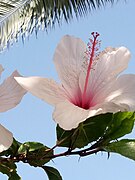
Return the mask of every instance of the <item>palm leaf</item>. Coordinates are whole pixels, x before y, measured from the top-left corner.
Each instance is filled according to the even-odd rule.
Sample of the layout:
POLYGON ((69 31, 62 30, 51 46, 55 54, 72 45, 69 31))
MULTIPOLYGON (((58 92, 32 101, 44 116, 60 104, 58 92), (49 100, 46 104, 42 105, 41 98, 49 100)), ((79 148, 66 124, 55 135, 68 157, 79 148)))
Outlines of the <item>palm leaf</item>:
POLYGON ((7 47, 15 41, 17 41, 19 36, 23 38, 29 35, 35 30, 36 33, 40 28, 42 28, 48 30, 48 28, 52 28, 53 26, 57 24, 61 24, 63 19, 67 22, 69 22, 75 15, 78 19, 79 16, 87 15, 86 14, 93 9, 99 8, 100 7, 106 5, 107 2, 113 3, 116 0, 1 0, 0 3, 0 51, 1 51, 6 47, 7 47))

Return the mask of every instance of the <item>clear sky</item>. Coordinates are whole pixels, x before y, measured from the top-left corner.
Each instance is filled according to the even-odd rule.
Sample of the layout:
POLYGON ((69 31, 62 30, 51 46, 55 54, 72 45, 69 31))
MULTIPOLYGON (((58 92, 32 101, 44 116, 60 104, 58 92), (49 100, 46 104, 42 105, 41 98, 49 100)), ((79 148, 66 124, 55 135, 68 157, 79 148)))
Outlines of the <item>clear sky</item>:
MULTIPOLYGON (((48 32, 39 31, 37 39, 34 33, 28 40, 27 37, 24 44, 20 41, 0 55, 0 64, 2 64, 5 69, 2 75, 2 80, 9 76, 16 68, 23 76, 40 76, 53 78, 58 81, 58 77, 52 60, 55 49, 62 36, 66 34, 70 34, 82 38, 87 44, 91 32, 96 31, 100 32, 100 38, 102 41, 101 46, 101 50, 108 46, 118 47, 119 46, 124 46, 128 47, 132 55, 130 63, 126 73, 135 73, 135 19, 134 21, 135 13, 135 1, 131 0, 127 0, 127 4, 122 1, 112 6, 107 6, 96 11, 92 11, 89 15, 84 18, 80 18, 78 22, 75 18, 70 24, 63 23, 61 27, 58 26, 54 29, 48 32)), ((19 105, 15 108, 7 112, 0 114, 0 122, 13 133, 15 138, 20 142, 31 141, 38 141, 43 143, 48 146, 52 147, 55 143, 56 139, 55 130, 56 125, 52 118, 53 107, 52 107, 39 99, 29 94, 27 94, 19 105)), ((99 154, 81 158, 80 161, 78 156, 74 157, 64 157, 55 159, 54 161, 47 164, 54 167, 55 167, 59 170, 64 180, 75 180, 73 179, 82 180, 130 180, 134 179, 135 171, 135 162, 116 154, 111 154, 109 161, 106 153, 97 153, 99 154)), ((23 180, 44 180, 48 178, 41 169, 28 166, 28 164, 18 163, 18 172, 23 180)), ((7 180, 6 176, 0 174, 0 180, 7 180)), ((131 137, 135 138, 135 133, 132 133, 131 137)))

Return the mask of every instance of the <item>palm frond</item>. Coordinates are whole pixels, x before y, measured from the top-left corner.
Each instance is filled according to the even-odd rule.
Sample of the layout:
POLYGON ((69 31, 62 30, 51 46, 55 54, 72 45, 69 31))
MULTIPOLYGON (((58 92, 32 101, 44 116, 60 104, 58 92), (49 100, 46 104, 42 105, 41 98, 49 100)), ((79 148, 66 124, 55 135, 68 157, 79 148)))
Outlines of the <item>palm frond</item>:
POLYGON ((37 32, 39 28, 43 28, 47 29, 53 27, 56 23, 61 24, 61 23, 64 18, 66 22, 68 22, 72 19, 74 15, 78 18, 80 16, 86 15, 87 13, 93 9, 95 9, 105 5, 109 2, 113 4, 115 0, 1 0, 0 3, 0 51, 1 51, 6 47, 13 43, 15 41, 17 41, 19 36, 25 37, 26 36, 30 35, 33 31, 37 32))

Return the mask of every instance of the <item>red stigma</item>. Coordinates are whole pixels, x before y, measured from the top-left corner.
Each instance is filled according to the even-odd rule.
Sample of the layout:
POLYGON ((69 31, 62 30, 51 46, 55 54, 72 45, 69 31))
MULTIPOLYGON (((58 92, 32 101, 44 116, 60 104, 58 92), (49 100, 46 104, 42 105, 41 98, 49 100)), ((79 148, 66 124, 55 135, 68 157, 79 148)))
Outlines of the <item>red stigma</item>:
POLYGON ((92 32, 91 35, 95 38, 96 38, 101 35, 97 32, 92 32))

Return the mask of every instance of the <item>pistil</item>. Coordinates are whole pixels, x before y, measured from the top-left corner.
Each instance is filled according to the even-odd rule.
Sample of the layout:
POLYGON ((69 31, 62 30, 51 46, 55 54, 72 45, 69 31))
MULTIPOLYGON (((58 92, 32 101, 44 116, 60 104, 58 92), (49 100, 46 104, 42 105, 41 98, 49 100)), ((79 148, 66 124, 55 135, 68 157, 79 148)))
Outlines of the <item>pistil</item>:
POLYGON ((87 72, 85 81, 84 90, 82 96, 82 108, 87 109, 88 109, 86 100, 86 96, 88 84, 90 76, 91 68, 92 70, 93 60, 95 56, 95 53, 97 50, 96 46, 98 42, 97 39, 99 35, 96 31, 96 33, 94 32, 92 32, 93 40, 90 39, 91 44, 92 42, 92 47, 90 43, 88 45, 88 50, 87 54, 88 52, 89 62, 87 72))

